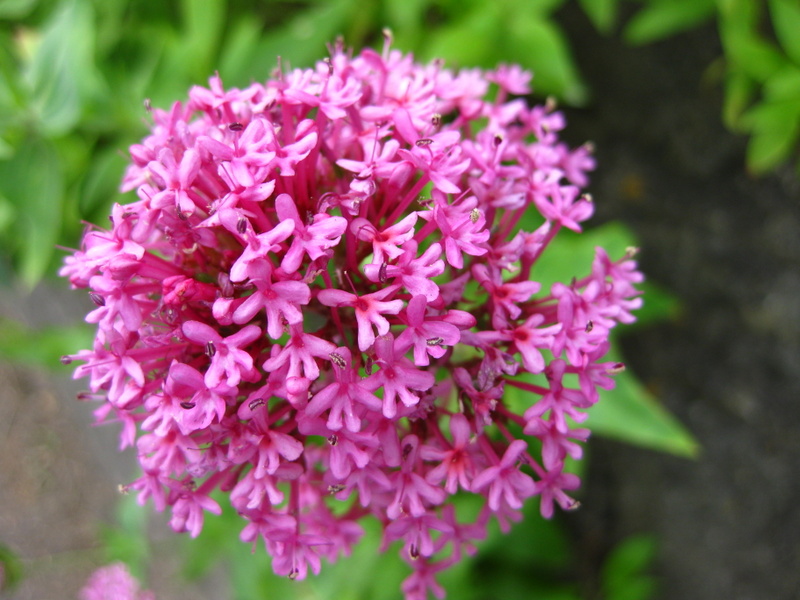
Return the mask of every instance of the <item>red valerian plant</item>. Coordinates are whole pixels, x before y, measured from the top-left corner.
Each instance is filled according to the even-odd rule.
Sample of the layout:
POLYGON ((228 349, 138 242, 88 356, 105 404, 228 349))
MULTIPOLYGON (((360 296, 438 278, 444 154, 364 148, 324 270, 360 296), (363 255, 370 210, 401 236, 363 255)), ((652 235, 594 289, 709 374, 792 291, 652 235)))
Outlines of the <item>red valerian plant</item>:
POLYGON ((610 330, 642 303, 634 284, 643 280, 629 254, 613 261, 600 247, 585 276, 569 272, 547 291, 536 280, 536 265, 562 227, 578 232, 594 210, 590 196, 580 193, 594 164, 589 145, 571 149, 557 139, 565 118, 550 104, 531 108, 518 96, 528 94, 531 75, 515 66, 453 72, 437 62, 422 66, 387 44, 381 53, 367 49, 355 57, 338 46, 312 70, 279 71, 267 83, 226 91, 218 76, 167 112, 152 110, 153 133, 133 148, 122 189, 136 191, 139 200, 113 207, 110 231, 92 227, 60 272, 98 305, 86 318, 98 326, 94 346, 64 359, 83 361, 75 376, 91 380, 85 398, 102 402, 96 418, 122 423, 121 446, 136 446, 143 475, 125 487, 161 511, 170 506, 172 528, 198 536, 206 512, 220 513, 216 498, 226 497, 246 522, 240 539, 253 544, 263 540, 277 574, 299 579, 349 551, 363 533, 357 522, 370 514, 383 524, 384 549, 397 540, 413 572, 402 586, 407 600, 444 595, 434 576, 472 551, 493 517, 506 529, 526 500, 539 495, 542 516, 577 505, 568 494, 580 481, 564 469, 567 456, 578 460, 589 431, 578 426, 621 364, 604 361, 610 330), (458 522, 450 500, 457 492, 483 496, 483 509, 473 522, 458 522), (523 409, 505 400, 509 386, 526 391, 523 409))

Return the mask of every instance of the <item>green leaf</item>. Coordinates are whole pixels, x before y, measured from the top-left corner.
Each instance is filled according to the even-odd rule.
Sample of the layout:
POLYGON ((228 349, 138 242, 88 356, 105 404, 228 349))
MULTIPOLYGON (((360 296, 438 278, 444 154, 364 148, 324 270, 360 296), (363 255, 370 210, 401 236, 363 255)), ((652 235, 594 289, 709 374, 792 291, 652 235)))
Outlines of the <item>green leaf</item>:
POLYGON ((624 31, 624 37, 629 43, 636 44, 648 43, 668 37, 696 26, 711 18, 716 8, 715 0, 652 0, 629 21, 624 31))
POLYGON ((749 105, 755 95, 757 88, 756 84, 753 79, 741 71, 734 70, 727 75, 725 83, 723 110, 723 120, 726 126, 733 130, 737 130, 741 128, 741 117, 745 110, 749 105))
POLYGON ((646 600, 653 597, 656 585, 655 579, 645 573, 647 569, 651 568, 656 556, 656 540, 653 535, 639 534, 628 538, 616 546, 609 555, 604 563, 601 576, 602 580, 603 597, 607 600, 646 600))
POLYGON ((772 129, 754 132, 747 145, 747 165, 749 170, 756 175, 764 174, 776 167, 788 158, 789 154, 796 144, 800 133, 800 120, 796 116, 793 121, 786 123, 785 129, 772 129))
POLYGON ((0 545, 0 593, 8 593, 12 591, 16 588, 23 577, 23 571, 21 562, 17 555, 9 548, 4 545, 0 545))
POLYGON ((334 0, 316 5, 300 13, 279 29, 270 31, 258 48, 253 67, 254 77, 266 76, 277 63, 277 57, 281 57, 283 68, 307 67, 315 63, 322 57, 327 56, 327 45, 345 32, 358 5, 352 0, 334 0))
POLYGON ((732 69, 741 71, 756 81, 763 82, 789 64, 785 57, 771 44, 756 37, 751 32, 738 28, 729 28, 721 27, 721 36, 726 55, 732 69))
POLYGON ((117 524, 112 527, 106 527, 102 532, 103 547, 108 562, 120 561, 125 563, 136 578, 145 582, 151 553, 150 542, 148 536, 148 525, 151 507, 139 505, 135 494, 122 495, 117 507, 116 514, 117 524))
POLYGON ((226 5, 226 0, 181 0, 181 9, 185 32, 178 45, 173 48, 177 55, 173 59, 184 60, 188 56, 192 56, 190 72, 194 79, 204 79, 211 75, 215 66, 214 62, 223 29, 225 25, 226 5))
POLYGON ((619 0, 580 0, 581 6, 596 28, 602 33, 606 34, 610 33, 616 22, 617 18, 619 0))
POLYGON ((94 38, 93 15, 90 4, 84 0, 71 0, 62 3, 46 24, 39 44, 35 51, 32 62, 25 74, 31 93, 32 100, 31 107, 43 132, 51 136, 61 135, 74 127, 80 118, 84 105, 88 99, 101 85, 94 64, 94 38))
POLYGON ((436 58, 444 59, 448 67, 453 68, 478 66, 483 67, 493 66, 504 27, 501 19, 501 15, 496 4, 491 4, 483 8, 479 7, 465 14, 458 20, 431 32, 427 42, 421 50, 423 58, 429 60, 436 58))
POLYGON ((50 263, 60 231, 63 187, 60 161, 52 145, 41 140, 27 139, 11 160, 0 161, 0 194, 13 205, 18 218, 18 226, 13 228, 14 236, 10 243, 19 251, 19 272, 23 281, 32 288, 44 274, 50 263))
POLYGON ((101 211, 108 214, 108 209, 114 201, 119 199, 119 187, 128 159, 119 152, 117 148, 112 147, 99 152, 95 152, 89 169, 82 183, 79 195, 78 204, 81 217, 90 222, 94 222, 95 213, 101 211))
POLYGON ((790 129, 800 113, 800 103, 795 99, 788 100, 761 101, 742 116, 742 124, 749 130, 756 132, 773 132, 790 129))
POLYGON ((0 0, 0 18, 5 19, 19 19, 26 16, 31 12, 38 2, 38 0, 0 0))
POLYGON ((784 100, 793 101, 800 104, 800 68, 793 65, 790 65, 776 72, 765 82, 763 91, 765 99, 779 101, 784 100))
POLYGON ((503 36, 503 48, 509 60, 518 63, 534 72, 533 89, 540 94, 553 94, 573 105, 579 106, 585 104, 588 99, 588 91, 581 79, 564 35, 552 20, 512 14, 505 16, 511 20, 506 22, 506 30, 503 36))
MULTIPOLYGON (((685 457, 696 457, 700 448, 690 433, 670 414, 658 403, 651 393, 647 391, 630 371, 626 370, 614 376, 616 387, 612 390, 600 390, 600 401, 588 411, 587 425, 595 434, 643 447, 666 452, 685 457)), ((616 361, 613 350, 604 359, 611 361, 616 361)))
MULTIPOLYGON (((610 222, 598 227, 589 229, 580 234, 564 229, 559 232, 533 268, 531 279, 541 283, 543 292, 549 291, 553 283, 563 282, 573 276, 577 278, 589 275, 596 247, 603 247, 611 259, 615 260, 623 257, 627 249, 638 245, 635 237, 631 231, 619 222, 610 222)), ((533 230, 526 224, 522 226, 526 230, 533 230)))
POLYGON ((65 355, 74 353, 81 349, 91 348, 93 335, 90 327, 84 323, 71 326, 30 329, 22 324, 8 319, 0 319, 0 357, 6 360, 38 366, 48 369, 52 369, 60 365, 60 358, 65 355))
POLYGON ((791 60, 797 65, 800 65, 800 4, 795 0, 769 0, 769 5, 772 16, 772 25, 779 42, 782 47, 791 60))

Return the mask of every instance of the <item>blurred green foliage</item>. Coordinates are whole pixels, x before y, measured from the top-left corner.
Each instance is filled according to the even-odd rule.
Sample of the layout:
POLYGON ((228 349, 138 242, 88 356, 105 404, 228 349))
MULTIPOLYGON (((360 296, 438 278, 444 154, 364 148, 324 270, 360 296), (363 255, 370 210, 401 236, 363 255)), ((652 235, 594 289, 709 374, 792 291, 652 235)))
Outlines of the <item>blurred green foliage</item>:
MULTIPOLYGON (((326 53, 326 45, 340 35, 352 47, 379 43, 383 26, 392 29, 397 47, 415 52, 423 61, 442 56, 450 66, 492 66, 500 62, 516 62, 535 72, 535 92, 560 98, 576 106, 590 98, 555 13, 571 0, 379 0, 367 3, 356 0, 184 0, 163 3, 141 0, 0 0, 0 279, 21 279, 29 288, 55 269, 59 256, 55 245, 75 246, 83 222, 103 223, 111 203, 121 200, 116 190, 126 162, 126 148, 145 133, 143 100, 148 97, 155 106, 166 107, 217 70, 230 87, 268 78, 279 55, 285 65, 306 66, 326 53)), ((622 36, 631 44, 651 43, 716 18, 725 54, 721 67, 725 88, 724 121, 733 129, 749 135, 748 166, 754 174, 768 171, 787 159, 796 148, 800 127, 800 5, 796 0, 576 0, 600 32, 612 34, 620 27, 621 13, 634 13, 622 26, 622 36)))
POLYGON ((614 29, 621 4, 636 3, 642 5, 622 27, 622 37, 631 44, 652 43, 715 20, 724 54, 710 71, 716 73, 724 87, 723 122, 732 130, 749 136, 746 160, 748 170, 756 176, 769 172, 796 155, 800 133, 800 2, 796 0, 579 0, 599 31, 609 33, 614 29))

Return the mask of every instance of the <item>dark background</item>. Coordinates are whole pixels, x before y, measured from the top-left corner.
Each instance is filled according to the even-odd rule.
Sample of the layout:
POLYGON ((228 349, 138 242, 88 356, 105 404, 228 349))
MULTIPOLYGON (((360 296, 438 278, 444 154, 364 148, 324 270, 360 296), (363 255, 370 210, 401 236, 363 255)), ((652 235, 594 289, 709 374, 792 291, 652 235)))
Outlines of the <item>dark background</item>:
POLYGON ((721 89, 714 63, 721 55, 717 33, 709 26, 646 47, 631 48, 614 39, 599 37, 580 11, 570 10, 561 15, 581 68, 594 92, 591 109, 568 112, 568 132, 596 142, 598 166, 590 188, 597 199, 598 219, 620 219, 635 231, 641 243, 640 264, 647 277, 675 293, 683 305, 678 320, 631 334, 622 340, 627 363, 699 440, 703 451, 696 461, 675 458, 596 438, 590 444, 590 469, 574 524, 589 578, 610 543, 632 533, 655 532, 659 540, 660 599, 792 600, 800 596, 800 371, 800 181, 791 167, 757 180, 743 170, 745 140, 726 131, 721 124, 721 89))

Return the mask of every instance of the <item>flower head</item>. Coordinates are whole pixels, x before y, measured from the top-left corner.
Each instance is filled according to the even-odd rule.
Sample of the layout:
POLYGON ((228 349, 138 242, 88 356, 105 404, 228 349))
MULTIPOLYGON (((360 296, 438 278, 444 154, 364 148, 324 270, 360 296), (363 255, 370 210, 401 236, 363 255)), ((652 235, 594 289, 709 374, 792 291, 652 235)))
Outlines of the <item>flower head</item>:
POLYGON ((641 276, 629 255, 614 261, 601 248, 582 273, 564 272, 561 282, 546 290, 531 274, 562 228, 580 231, 594 204, 579 191, 594 163, 587 145, 572 151, 557 139, 565 118, 550 105, 530 108, 513 94, 528 94, 531 75, 516 66, 454 72, 439 64, 423 65, 387 45, 381 53, 368 49, 355 56, 339 47, 314 69, 292 71, 245 89, 225 89, 218 76, 167 111, 154 110, 152 133, 133 148, 123 187, 138 197, 113 209, 110 230, 91 229, 61 270, 76 288, 87 289, 96 306, 86 319, 98 326, 94 347, 67 358, 83 361, 75 376, 88 376, 91 396, 104 401, 97 418, 117 418, 124 424, 123 444, 137 446, 143 475, 126 488, 172 512, 171 527, 197 536, 205 513, 221 511, 211 492, 225 495, 243 519, 243 541, 263 541, 278 573, 297 579, 348 552, 360 535, 359 519, 371 514, 384 525, 384 541, 404 540, 403 556, 415 572, 402 585, 408 599, 444 593, 433 576, 473 550, 491 518, 506 528, 526 499, 540 494, 543 515, 576 505, 566 493, 579 483, 564 467, 566 457, 579 458, 589 430, 576 428, 620 366, 603 360, 611 328, 633 318, 641 276), (458 522, 449 500, 458 492, 481 495, 484 508, 474 522, 458 522), (527 407, 505 402, 508 385, 527 391, 527 407), (536 374, 548 380, 547 386, 529 383, 536 374), (336 505, 352 496, 356 499, 345 511, 336 505))

